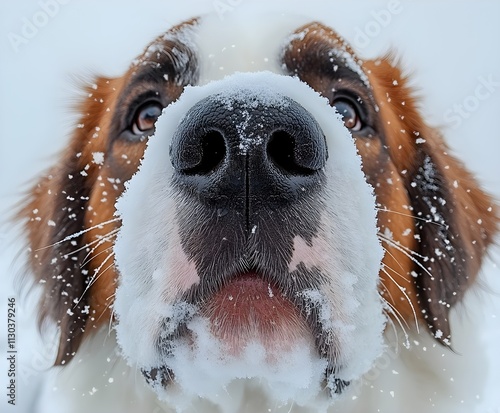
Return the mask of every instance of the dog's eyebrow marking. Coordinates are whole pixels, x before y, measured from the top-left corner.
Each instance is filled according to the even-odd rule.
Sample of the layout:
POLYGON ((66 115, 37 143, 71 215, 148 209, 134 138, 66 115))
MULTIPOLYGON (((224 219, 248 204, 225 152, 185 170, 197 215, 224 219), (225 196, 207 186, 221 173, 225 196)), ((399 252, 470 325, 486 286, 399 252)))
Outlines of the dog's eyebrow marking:
POLYGON ((316 22, 313 22, 299 29, 288 38, 284 46, 282 58, 283 65, 291 72, 298 75, 305 73, 311 74, 311 68, 315 71, 317 75, 338 78, 345 78, 353 81, 362 83, 365 87, 371 88, 367 75, 363 70, 361 61, 356 60, 355 55, 348 45, 332 30, 316 22))
POLYGON ((160 36, 147 46, 143 54, 132 63, 137 69, 133 74, 130 84, 131 89, 138 83, 146 81, 160 83, 166 81, 170 81, 180 85, 195 83, 198 77, 199 65, 197 53, 193 40, 194 34, 192 30, 197 21, 190 21, 172 29, 165 34, 160 36))
POLYGON ((334 57, 341 60, 350 70, 356 73, 365 85, 369 88, 370 84, 367 76, 362 69, 358 61, 356 61, 352 54, 344 48, 339 49, 337 48, 332 48, 328 53, 329 58, 330 56, 330 61, 332 61, 334 57))
POLYGON ((131 80, 129 88, 133 88, 137 84, 145 82, 150 82, 161 83, 165 81, 171 81, 179 85, 191 83, 195 82, 197 78, 198 68, 196 53, 188 45, 175 41, 165 41, 162 46, 155 52, 154 57, 143 55, 144 59, 140 64, 140 66, 131 80))

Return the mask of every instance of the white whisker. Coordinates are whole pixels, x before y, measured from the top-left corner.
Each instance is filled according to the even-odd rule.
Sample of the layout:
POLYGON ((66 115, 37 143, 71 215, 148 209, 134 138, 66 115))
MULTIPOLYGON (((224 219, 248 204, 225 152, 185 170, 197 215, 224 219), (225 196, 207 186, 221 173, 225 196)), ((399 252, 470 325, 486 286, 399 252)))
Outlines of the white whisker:
MULTIPOLYGON (((397 341, 398 338, 398 330, 394 321, 393 318, 388 315, 387 314, 387 319, 391 326, 397 341)), ((384 298, 382 294, 380 294, 380 297, 384 303, 388 306, 390 305, 388 301, 384 298)), ((384 290, 390 295, 391 295, 389 290, 383 285, 384 290)), ((396 317, 396 315, 393 316, 396 317)))
POLYGON ((113 218, 113 219, 106 221, 100 223, 93 226, 67 236, 61 240, 54 243, 38 249, 34 251, 40 251, 63 243, 78 237, 86 233, 95 229, 101 229, 106 225, 116 222, 118 222, 122 219, 118 218, 113 218))
POLYGON ((379 233, 378 235, 380 240, 387 242, 391 246, 403 253, 405 255, 419 267, 423 270, 431 277, 433 276, 428 269, 424 267, 422 263, 416 259, 413 255, 423 259, 427 259, 427 257, 424 257, 412 250, 407 248, 392 240, 379 233))
POLYGON ((116 238, 118 231, 119 233, 119 228, 117 228, 113 230, 102 236, 98 236, 96 240, 92 241, 92 243, 96 243, 83 259, 83 264, 82 262, 81 266, 85 265, 88 261, 86 261, 90 254, 92 254, 98 247, 107 242, 113 240, 111 239, 116 238))
MULTIPOLYGON (((95 240, 88 242, 84 245, 64 255, 65 258, 69 256, 73 255, 85 249, 89 248, 94 244, 99 243, 104 239, 110 239, 112 235, 114 237, 119 230, 118 228, 113 230, 102 236, 98 236, 95 240)), ((84 259, 88 257, 88 255, 92 253, 95 249, 91 249, 84 259)))
MULTIPOLYGON (((406 282, 411 284, 412 283, 399 272, 384 263, 383 265, 387 268, 394 272, 397 275, 403 280, 406 282)), ((399 265, 400 269, 404 271, 404 267, 403 267, 392 253, 386 248, 384 248, 385 252, 394 259, 395 262, 399 265)))
POLYGON ((436 222, 432 220, 420 217, 415 216, 411 214, 406 214, 398 211, 394 211, 386 208, 378 208, 376 207, 375 209, 380 212, 386 212, 412 218, 418 220, 422 221, 425 223, 427 223, 441 226, 446 227, 446 225, 440 222, 436 222))
MULTIPOLYGON (((87 260, 81 263, 80 268, 81 268, 92 261, 96 258, 102 254, 107 252, 115 246, 113 245, 111 245, 98 253, 93 255, 87 260)), ((98 246, 97 246, 91 251, 93 252, 98 246)), ((111 240, 107 240, 105 242, 109 241, 111 240)), ((85 256, 88 257, 88 256, 89 255, 85 256)))
POLYGON ((387 311, 389 311, 394 317, 398 323, 401 328, 402 331, 405 336, 405 348, 409 348, 410 343, 409 341, 409 337, 408 333, 400 319, 401 315, 399 313, 391 303, 387 302, 388 306, 387 311))
POLYGON ((104 273, 112 267, 114 266, 114 262, 108 265, 105 269, 101 271, 104 265, 110 258, 114 256, 114 253, 110 253, 104 260, 96 270, 95 269, 94 275, 86 289, 88 290, 104 273))
POLYGON ((79 304, 92 285, 99 279, 101 275, 114 265, 114 263, 110 264, 104 271, 101 271, 102 268, 110 258, 114 257, 114 251, 107 256, 99 266, 99 267, 94 270, 94 274, 83 292, 75 305, 75 307, 79 304))
POLYGON ((418 320, 415 308, 405 289, 398 284, 394 279, 387 271, 384 267, 382 270, 389 278, 398 288, 404 296, 411 308, 415 322, 417 332, 419 332, 419 329, 418 320))
POLYGON ((410 248, 403 245, 400 242, 393 239, 379 232, 378 235, 380 240, 390 243, 390 245, 398 246, 406 251, 412 255, 416 256, 423 259, 427 259, 427 257, 423 256, 410 248))
MULTIPOLYGON (((404 323, 405 324, 407 328, 411 328, 406 320, 395 306, 395 305, 390 303, 388 300, 385 300, 388 305, 390 305, 394 312, 397 313, 397 318, 398 318, 400 323, 404 323)), ((395 303, 395 301, 393 297, 391 296, 393 302, 395 303)), ((386 291, 389 292, 387 288, 386 287, 386 291)))
MULTIPOLYGON (((381 283, 381 285, 384 289, 385 291, 388 295, 390 299, 394 302, 395 302, 394 296, 393 298, 391 291, 386 287, 387 286, 383 283, 381 283)), ((382 281, 386 280, 381 276, 380 279, 382 281)), ((385 298, 384 299, 385 301, 385 298)))
POLYGON ((105 300, 110 302, 109 303, 107 307, 107 308, 111 307, 111 313, 108 325, 108 334, 111 334, 111 331, 113 327, 113 320, 115 316, 115 314, 114 307, 112 306, 114 302, 114 298, 116 294, 116 292, 114 293, 105 300))

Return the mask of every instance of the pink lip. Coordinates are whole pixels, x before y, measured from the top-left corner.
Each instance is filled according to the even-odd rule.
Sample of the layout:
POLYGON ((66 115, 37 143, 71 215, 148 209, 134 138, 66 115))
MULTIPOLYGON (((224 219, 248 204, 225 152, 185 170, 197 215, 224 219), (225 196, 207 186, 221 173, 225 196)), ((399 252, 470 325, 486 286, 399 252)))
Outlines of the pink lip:
POLYGON ((255 273, 247 273, 233 280, 214 295, 207 304, 203 312, 210 320, 212 332, 220 339, 229 345, 228 349, 232 354, 237 353, 252 341, 259 341, 268 349, 281 350, 291 345, 308 330, 305 321, 291 301, 284 296, 282 292, 255 273))

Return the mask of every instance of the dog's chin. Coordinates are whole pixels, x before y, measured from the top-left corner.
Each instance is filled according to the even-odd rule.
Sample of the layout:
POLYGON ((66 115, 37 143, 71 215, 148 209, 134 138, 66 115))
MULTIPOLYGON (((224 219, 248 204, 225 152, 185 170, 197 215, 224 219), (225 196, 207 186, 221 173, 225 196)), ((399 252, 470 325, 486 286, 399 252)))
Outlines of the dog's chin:
POLYGON ((233 356, 240 356, 250 342, 260 343, 265 350, 268 361, 272 363, 280 355, 292 349, 299 341, 310 338, 312 334, 299 310, 282 291, 256 274, 248 273, 231 281, 217 292, 201 310, 201 314, 209 320, 211 333, 224 345, 227 354, 233 356))
POLYGON ((313 328, 308 322, 307 311, 295 303, 296 293, 284 290, 257 273, 249 272, 234 277, 204 299, 192 306, 193 312, 183 326, 177 330, 177 337, 168 341, 160 341, 166 348, 158 349, 163 355, 160 366, 143 370, 144 377, 161 398, 178 405, 201 397, 218 404, 220 395, 245 382, 262 393, 271 405, 284 405, 292 401, 304 406, 331 403, 349 383, 332 374, 335 366, 329 365, 326 358, 320 357, 313 328))
MULTIPOLYGON (((314 343, 313 336, 297 309, 274 288, 260 278, 242 277, 222 288, 199 314, 187 323, 185 332, 173 345, 170 356, 165 358, 165 364, 157 368, 142 370, 146 380, 153 388, 161 399, 186 407, 194 400, 205 399, 218 405, 227 391, 238 395, 244 383, 260 391, 270 406, 284 405, 293 401, 301 405, 312 403, 330 403, 330 397, 324 392, 327 366, 327 361, 319 357, 314 343)), ((339 381, 332 384, 338 387, 337 392, 346 384, 339 381)))

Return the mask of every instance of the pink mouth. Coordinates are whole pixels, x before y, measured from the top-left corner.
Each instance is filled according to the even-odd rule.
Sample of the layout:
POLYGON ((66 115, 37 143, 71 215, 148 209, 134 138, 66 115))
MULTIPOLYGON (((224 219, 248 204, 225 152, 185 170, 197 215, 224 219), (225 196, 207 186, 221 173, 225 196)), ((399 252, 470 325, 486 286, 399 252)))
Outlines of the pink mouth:
POLYGON ((255 273, 249 273, 237 278, 224 287, 213 296, 203 312, 210 320, 212 333, 223 342, 228 344, 228 351, 236 355, 250 342, 260 342, 267 349, 273 351, 283 351, 289 348, 300 339, 311 334, 304 319, 291 301, 284 296, 282 292, 255 273))

